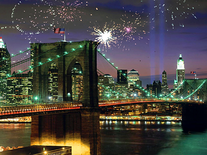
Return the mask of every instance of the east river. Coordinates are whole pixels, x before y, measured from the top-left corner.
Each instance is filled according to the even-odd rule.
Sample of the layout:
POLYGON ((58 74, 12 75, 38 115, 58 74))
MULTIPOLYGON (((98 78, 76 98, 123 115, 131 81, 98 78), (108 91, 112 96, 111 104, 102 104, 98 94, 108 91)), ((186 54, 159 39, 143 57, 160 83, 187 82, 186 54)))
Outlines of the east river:
MULTIPOLYGON (((207 155, 207 132, 196 132, 187 134, 182 132, 181 123, 177 123, 173 124, 169 123, 161 124, 153 124, 148 122, 140 124, 138 121, 101 121, 101 149, 102 155, 207 155)), ((5 147, 10 146, 29 146, 30 142, 31 124, 27 123, 16 124, 0 123, 0 145, 5 147)))

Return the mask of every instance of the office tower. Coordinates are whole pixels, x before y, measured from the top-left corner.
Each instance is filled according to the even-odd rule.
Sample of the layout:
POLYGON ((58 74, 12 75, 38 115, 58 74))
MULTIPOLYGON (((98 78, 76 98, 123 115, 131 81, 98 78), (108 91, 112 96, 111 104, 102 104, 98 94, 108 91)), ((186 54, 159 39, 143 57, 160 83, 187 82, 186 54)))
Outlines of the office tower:
POLYGON ((114 78, 109 74, 104 74, 104 84, 107 85, 107 84, 110 85, 114 85, 115 81, 114 83, 114 78))
POLYGON ((117 70, 117 83, 120 84, 127 84, 127 70, 117 70))
POLYGON ((167 74, 165 70, 162 72, 162 82, 161 89, 162 95, 166 95, 168 93, 168 89, 167 78, 167 74))
POLYGON ((152 94, 153 96, 153 85, 151 84, 147 84, 146 88, 147 86, 146 90, 148 90, 151 96, 152 94))
POLYGON ((142 87, 142 81, 140 80, 138 80, 135 82, 136 86, 134 88, 135 92, 137 92, 137 96, 140 96, 141 97, 143 92, 140 90, 139 86, 142 87), (138 85, 138 86, 137 87, 137 85, 138 85))
POLYGON ((157 96, 159 99, 161 92, 161 82, 159 81, 154 81, 153 84, 153 88, 152 92, 153 90, 153 95, 157 96))
POLYGON ((127 95, 127 91, 126 91, 128 87, 127 78, 127 70, 117 70, 117 84, 115 86, 115 90, 117 93, 117 98, 126 98, 128 94, 127 95))
POLYGON ((138 84, 141 88, 142 86, 142 81, 141 80, 138 80, 135 82, 137 86, 138 84))
POLYGON ((138 71, 137 71, 133 69, 132 70, 128 72, 128 87, 130 87, 130 85, 135 86, 136 83, 139 79, 139 75, 138 71))
POLYGON ((150 93, 150 95, 154 95, 158 97, 160 97, 161 91, 161 82, 159 81, 154 81, 153 84, 147 84, 147 89, 150 93))
POLYGON ((110 98, 115 95, 112 93, 114 93, 115 85, 114 78, 109 74, 105 74, 103 75, 99 75, 98 78, 98 87, 99 95, 99 99, 104 99, 104 96, 106 99, 107 95, 109 97, 110 95, 110 98))
POLYGON ((185 73, 184 60, 182 58, 182 54, 180 54, 179 59, 177 61, 176 78, 176 80, 174 82, 174 88, 176 88, 182 83, 185 78, 185 73))
POLYGON ((15 74, 15 72, 13 72, 12 77, 7 78, 7 93, 6 97, 8 105, 9 104, 16 105, 27 104, 32 102, 32 96, 33 98, 32 89, 32 73, 30 72, 23 74, 15 74))
POLYGON ((4 103, 6 102, 7 86, 7 77, 8 73, 10 76, 11 72, 11 58, 6 46, 1 36, 0 39, 0 102, 4 103))

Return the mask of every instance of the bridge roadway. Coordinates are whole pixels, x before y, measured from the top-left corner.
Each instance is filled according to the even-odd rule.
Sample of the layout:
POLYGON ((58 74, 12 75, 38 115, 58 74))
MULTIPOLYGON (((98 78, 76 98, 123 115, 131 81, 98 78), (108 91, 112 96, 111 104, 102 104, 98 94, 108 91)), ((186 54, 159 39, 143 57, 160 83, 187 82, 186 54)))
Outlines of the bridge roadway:
MULTIPOLYGON (((37 115, 56 114, 68 112, 73 112, 81 109, 82 105, 81 103, 75 102, 71 102, 69 103, 65 103, 45 104, 35 104, 31 105, 11 106, 1 106, 0 109, 0 119, 11 118, 17 117, 32 116, 37 115)), ((168 100, 148 99, 126 99, 124 100, 117 100, 103 101, 99 101, 99 107, 121 106, 131 105, 135 104, 152 103, 169 103, 184 104, 188 103, 195 104, 203 104, 203 102, 194 101, 190 100, 168 100)))

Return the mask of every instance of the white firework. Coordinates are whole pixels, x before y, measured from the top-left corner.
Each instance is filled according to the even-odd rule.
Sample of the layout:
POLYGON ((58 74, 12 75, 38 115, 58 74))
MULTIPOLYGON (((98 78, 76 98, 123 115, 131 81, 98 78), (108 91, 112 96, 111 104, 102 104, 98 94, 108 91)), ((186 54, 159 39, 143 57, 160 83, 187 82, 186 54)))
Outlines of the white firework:
POLYGON ((95 41, 100 42, 98 43, 105 45, 103 46, 111 48, 110 47, 112 46, 109 44, 113 43, 116 44, 116 41, 117 37, 113 36, 113 30, 111 29, 104 29, 103 31, 99 29, 95 28, 94 27, 94 32, 90 33, 93 35, 97 36, 95 39, 95 41))

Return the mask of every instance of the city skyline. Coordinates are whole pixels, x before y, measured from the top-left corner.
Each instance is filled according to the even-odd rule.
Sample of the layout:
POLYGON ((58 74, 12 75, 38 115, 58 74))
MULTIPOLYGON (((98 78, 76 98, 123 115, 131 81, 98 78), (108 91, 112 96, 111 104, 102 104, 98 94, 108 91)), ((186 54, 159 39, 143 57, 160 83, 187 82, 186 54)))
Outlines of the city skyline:
MULTIPOLYGON (((205 66, 207 66, 206 60, 207 56, 206 34, 207 34, 206 24, 207 16, 207 3, 201 0, 195 2, 190 0, 182 1, 177 0, 176 2, 160 0, 161 1, 138 1, 134 2, 118 1, 99 1, 89 0, 88 2, 84 1, 78 5, 74 4, 74 1, 63 1, 65 4, 56 4, 56 1, 40 1, 24 0, 20 4, 18 0, 9 0, 11 1, 1 2, 0 10, 1 16, 0 29, 0 34, 7 46, 9 53, 18 53, 19 50, 25 50, 29 46, 29 42, 55 42, 63 40, 63 36, 59 34, 54 34, 53 29, 55 27, 65 28, 67 41, 95 40, 96 36, 91 35, 95 26, 98 30, 105 26, 109 29, 116 25, 116 29, 120 32, 120 27, 116 24, 122 24, 126 29, 131 27, 130 33, 119 34, 113 33, 116 43, 110 43, 111 47, 106 48, 104 45, 99 45, 102 53, 106 54, 108 59, 121 69, 127 69, 129 72, 132 68, 138 71, 144 87, 148 84, 155 80, 161 80, 161 76, 164 69, 167 73, 168 79, 168 83, 172 89, 173 80, 176 79, 176 63, 181 53, 185 62, 185 70, 186 78, 195 78, 190 72, 195 70, 198 78, 207 78, 207 72, 205 66), (39 4, 42 9, 47 10, 49 5, 58 6, 65 6, 67 9, 69 5, 66 2, 73 4, 77 9, 73 10, 74 16, 66 15, 65 17, 61 16, 56 17, 48 15, 47 23, 38 23, 39 21, 35 21, 35 17, 45 16, 46 14, 36 13, 35 8, 31 9, 33 4, 35 6, 39 4), (55 22, 50 26, 42 26, 40 29, 35 26, 30 28, 32 20, 40 25, 49 24, 52 20, 48 17, 54 18, 55 22), (42 29, 46 29, 44 33, 32 35, 27 34, 37 32, 42 29), (26 6, 33 12, 34 17, 30 18, 26 6), (64 23, 64 19, 72 21, 64 23), (26 14, 22 14, 25 9, 26 14), (18 32, 17 25, 20 27, 18 32), (58 21, 63 23, 58 24, 58 21)), ((116 79, 116 70, 107 67, 106 63, 98 57, 98 68, 106 74, 110 74, 116 79)), ((18 57, 15 61, 19 60, 23 57, 18 57)), ((63 9, 58 10, 64 12, 63 9)))

